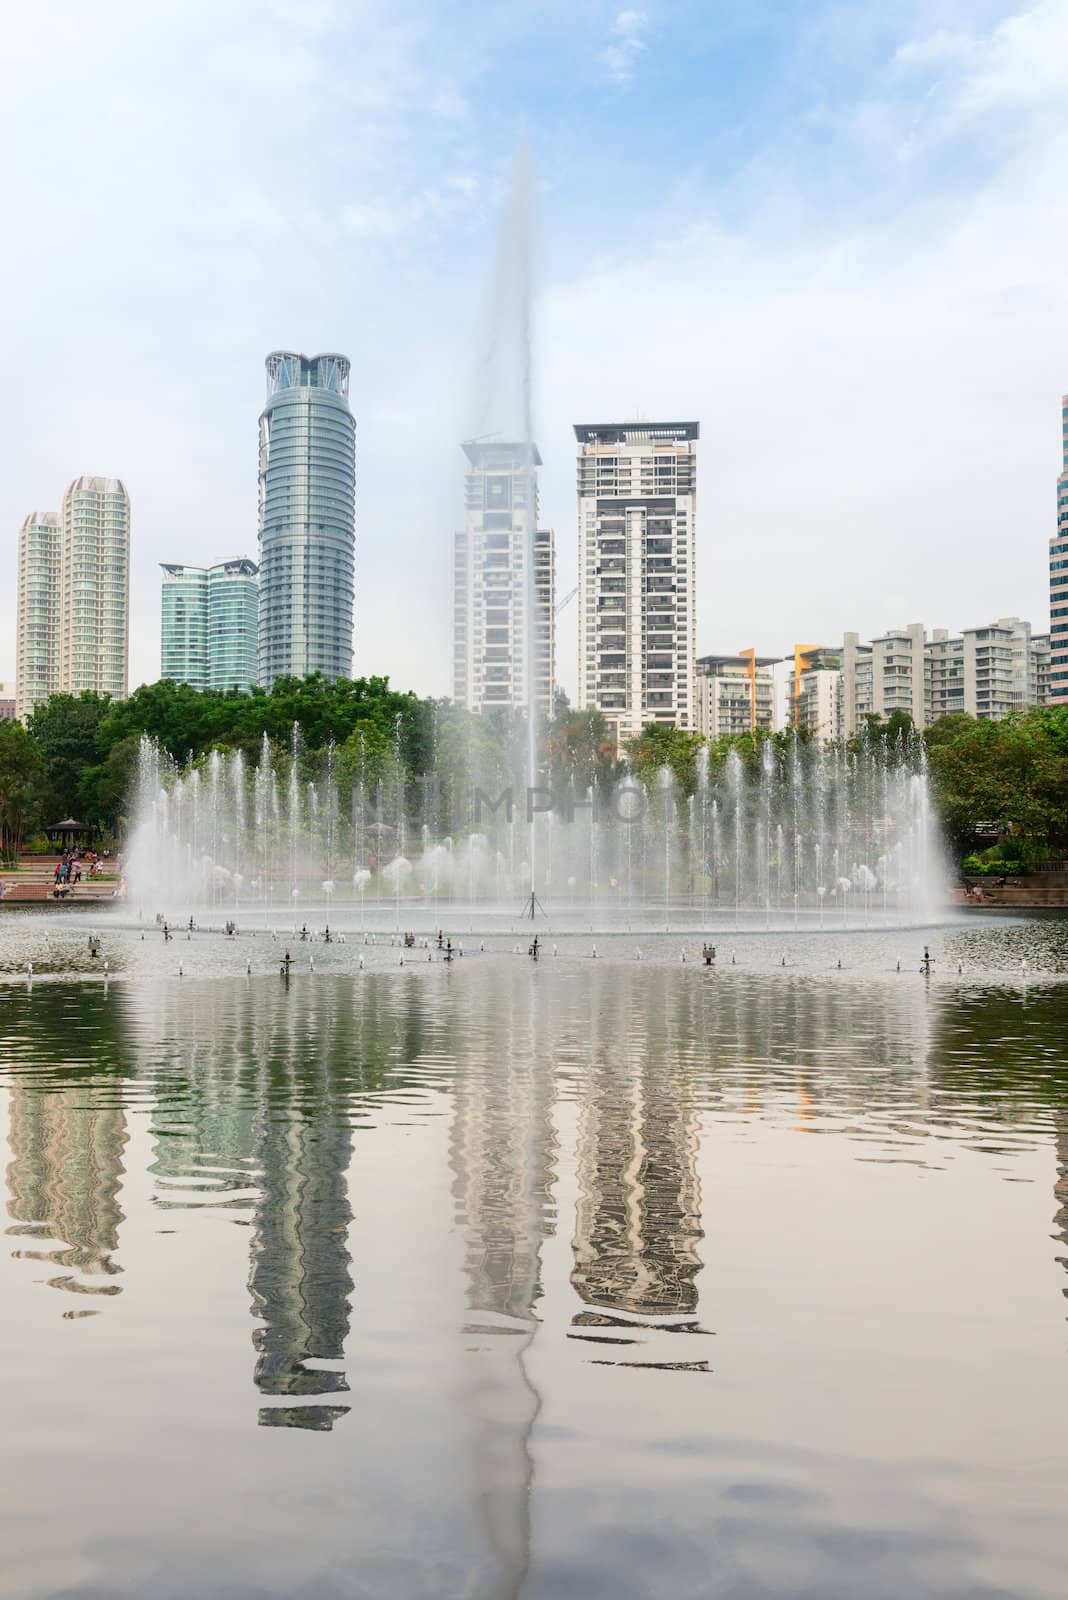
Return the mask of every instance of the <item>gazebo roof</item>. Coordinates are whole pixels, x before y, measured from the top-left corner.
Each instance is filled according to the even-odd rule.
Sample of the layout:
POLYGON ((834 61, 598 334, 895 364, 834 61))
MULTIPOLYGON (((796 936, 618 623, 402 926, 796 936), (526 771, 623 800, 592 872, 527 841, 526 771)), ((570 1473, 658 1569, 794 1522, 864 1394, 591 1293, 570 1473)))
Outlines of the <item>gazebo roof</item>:
POLYGON ((45 830, 50 833, 64 831, 94 831, 94 825, 69 818, 50 826, 45 830))

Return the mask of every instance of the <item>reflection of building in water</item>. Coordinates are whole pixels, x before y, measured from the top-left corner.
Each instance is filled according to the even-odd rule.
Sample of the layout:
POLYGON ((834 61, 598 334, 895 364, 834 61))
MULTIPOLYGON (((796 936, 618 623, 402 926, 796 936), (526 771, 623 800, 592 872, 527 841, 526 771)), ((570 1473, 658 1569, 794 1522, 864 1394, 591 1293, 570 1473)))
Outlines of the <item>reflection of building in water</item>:
POLYGON ((549 1230, 548 1209, 553 1157, 552 1110, 555 1077, 538 1044, 548 1022, 544 1014, 534 1014, 528 971, 501 976, 508 992, 495 1001, 493 1013, 470 1024, 482 1034, 478 1049, 470 1049, 455 1079, 451 1153, 458 1216, 465 1233, 465 1259, 469 1308, 524 1319, 529 1318, 540 1292, 540 1245, 549 1230))
MULTIPOLYGON (((463 1407, 471 1429, 473 1462, 486 1547, 496 1566, 495 1595, 518 1596, 523 1589, 530 1563, 530 1498, 534 1473, 531 1439, 541 1402, 527 1369, 527 1355, 536 1330, 533 1310, 542 1293, 540 1251, 550 1229, 555 1149, 552 1118, 556 1081, 556 1018, 538 989, 536 968, 528 962, 515 968, 497 967, 489 996, 483 988, 477 1016, 466 1009, 457 1018, 467 1046, 459 1057, 452 1095, 453 1109, 450 1150, 457 1215, 464 1234, 467 1306, 477 1319, 468 1329, 469 1390, 463 1407)), ((451 1008, 468 1005, 460 992, 448 995, 451 1008)))
POLYGON ((580 1089, 576 1168, 579 1188, 573 1249, 572 1285, 587 1304, 638 1314, 692 1314, 697 1308, 696 1274, 702 1264, 696 1247, 702 1235, 697 1169, 698 1119, 692 1069, 672 1038, 677 1029, 674 974, 645 971, 640 987, 611 1018, 599 1016, 594 995, 594 1027, 590 1065, 580 1089))
POLYGON ((344 1373, 309 1369, 308 1360, 340 1361, 349 1326, 350 1264, 346 1235, 352 1215, 346 1186, 352 1145, 347 1102, 354 1062, 363 1058, 352 1037, 363 1028, 351 984, 282 987, 273 982, 252 988, 215 984, 161 989, 156 997, 167 1038, 183 1041, 169 1100, 161 1097, 156 1111, 158 1202, 170 1206, 228 1203, 253 1210, 249 1287, 256 1319, 254 1383, 262 1396, 298 1403, 266 1406, 259 1411, 260 1425, 326 1429, 349 1408, 314 1401, 347 1390, 344 1373))
POLYGON ((116 1088, 110 1084, 57 1085, 54 1089, 23 1086, 15 1079, 9 1092, 10 1119, 9 1134, 13 1158, 8 1167, 9 1213, 15 1224, 8 1233, 60 1240, 63 1247, 42 1252, 19 1251, 69 1269, 68 1273, 49 1280, 52 1286, 82 1294, 117 1294, 120 1286, 110 1281, 121 1269, 112 1258, 123 1216, 118 1200, 123 1172, 123 1152, 127 1139, 125 1112, 115 1104, 116 1088))
MULTIPOLYGON (((286 1116, 276 1101, 264 1126, 261 1148, 261 1195, 256 1207, 250 1278, 254 1314, 263 1320, 254 1337, 258 1358, 254 1375, 258 1389, 266 1396, 303 1397, 336 1393, 349 1388, 342 1372, 307 1369, 308 1359, 340 1360, 349 1327, 350 1261, 345 1235, 352 1216, 346 1186, 352 1139, 341 1107, 319 1097, 303 1116, 292 1101, 286 1116)), ((321 1408, 297 1407, 288 1409, 288 1425, 319 1426, 325 1421, 321 1408)), ((261 1423, 279 1425, 280 1417, 272 1412, 260 1412, 261 1423)))

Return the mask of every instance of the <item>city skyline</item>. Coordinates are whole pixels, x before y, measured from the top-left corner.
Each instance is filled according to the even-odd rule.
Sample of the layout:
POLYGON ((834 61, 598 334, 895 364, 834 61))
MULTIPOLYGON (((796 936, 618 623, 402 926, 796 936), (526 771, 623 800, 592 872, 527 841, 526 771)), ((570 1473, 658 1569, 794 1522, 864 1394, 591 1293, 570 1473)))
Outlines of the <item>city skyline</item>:
MULTIPOLYGON (((458 29, 407 3, 408 30, 332 8, 233 8, 221 15, 155 19, 108 0, 92 26, 47 4, 15 19, 8 42, 15 85, 3 108, 9 148, 26 152, 11 173, 10 217, 17 238, 47 237, 63 218, 81 238, 77 273, 68 252, 9 251, 3 269, 16 371, 63 374, 47 418, 13 386, 0 399, 5 441, 18 469, 0 484, 0 527, 9 564, 20 522, 76 470, 121 475, 137 508, 131 680, 157 676, 156 563, 179 551, 193 563, 248 545, 256 526, 256 487, 248 468, 263 353, 281 343, 346 350, 353 362, 352 407, 360 425, 358 670, 376 670, 421 692, 448 693, 451 680, 451 536, 461 509, 454 443, 480 431, 471 396, 485 352, 478 334, 505 166, 524 110, 539 184, 534 425, 542 455, 542 520, 557 531, 560 592, 576 581, 570 425, 598 413, 699 416, 705 438, 702 519, 717 541, 698 551, 699 649, 792 648, 798 594, 806 595, 805 638, 833 638, 846 619, 868 637, 889 617, 935 616, 970 624, 1001 609, 990 578, 1011 547, 1015 576, 1010 607, 1044 627, 1057 400, 1068 363, 1068 289, 1061 272, 1068 223, 1050 203, 1066 148, 1062 12, 1051 6, 990 5, 981 16, 926 4, 834 22, 835 51, 820 50, 830 12, 757 6, 728 22, 693 5, 644 7, 642 36, 622 53, 611 9, 551 7, 458 29), (85 119, 61 87, 102 70, 113 89, 108 117, 85 119), (289 84, 297 63, 301 116, 264 127, 263 79, 289 84), (577 148, 597 150, 597 204, 577 148), (47 94, 49 118, 28 116, 47 94)), ((12 640, 13 595, 0 596, 0 639, 12 640)), ((574 694, 574 664, 561 652, 561 678, 574 694)), ((0 677, 15 676, 10 641, 0 677)))

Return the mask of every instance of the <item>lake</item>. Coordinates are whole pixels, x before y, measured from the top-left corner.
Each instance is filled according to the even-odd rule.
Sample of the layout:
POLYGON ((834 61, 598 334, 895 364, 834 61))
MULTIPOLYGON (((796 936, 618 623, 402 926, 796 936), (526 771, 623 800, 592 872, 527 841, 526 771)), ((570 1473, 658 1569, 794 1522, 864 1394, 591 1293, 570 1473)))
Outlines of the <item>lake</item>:
POLYGON ((715 966, 705 968, 695 936, 563 933, 528 960, 529 926, 465 937, 462 959, 349 932, 344 944, 196 929, 188 938, 101 920, 99 956, 78 916, 6 912, 0 920, 0 1165, 5 1170, 0 1258, 0 1597, 261 1597, 771 1597, 1062 1600, 1068 1556, 1068 921, 1054 917, 976 918, 934 930, 718 935, 715 966), (295 957, 289 981, 277 975, 283 946, 295 957))

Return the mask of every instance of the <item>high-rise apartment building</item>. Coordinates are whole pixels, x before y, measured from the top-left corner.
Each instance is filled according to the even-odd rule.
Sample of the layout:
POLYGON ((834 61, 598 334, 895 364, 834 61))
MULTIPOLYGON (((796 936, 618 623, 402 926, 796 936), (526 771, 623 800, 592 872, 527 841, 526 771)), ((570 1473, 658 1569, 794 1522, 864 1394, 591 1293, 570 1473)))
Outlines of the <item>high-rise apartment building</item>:
POLYGON ((73 481, 64 496, 61 511, 61 576, 59 602, 59 688, 66 693, 90 690, 123 699, 127 693, 130 538, 130 502, 121 480, 85 475, 73 481))
POLYGON ((1062 397, 1062 468, 1057 485, 1057 531, 1050 543, 1050 647, 1048 681, 1049 704, 1063 706, 1068 705, 1068 394, 1062 397))
POLYGON ((61 535, 59 514, 34 512, 26 517, 19 531, 18 546, 16 650, 16 713, 25 721, 37 705, 59 689, 59 604, 61 561, 61 535))
POLYGON ((698 422, 575 425, 578 446, 579 706, 602 711, 620 741, 640 733, 645 724, 660 722, 688 729, 697 728, 695 583, 696 453, 698 422))
POLYGON ((551 712, 555 678, 554 613, 555 560, 553 531, 538 528, 538 491, 536 469, 542 462, 535 446, 491 439, 468 441, 463 446, 468 465, 465 477, 466 527, 456 533, 454 548, 454 698, 472 712, 498 707, 527 707, 532 673, 537 709, 545 716, 551 712))
POLYGON ((861 643, 858 632, 845 632, 841 662, 842 684, 842 735, 846 738, 853 737, 864 724, 863 718, 873 710, 872 673, 872 654, 870 645, 861 643))
POLYGON ((257 682, 259 584, 256 564, 243 558, 204 567, 161 563, 163 575, 161 602, 161 677, 202 690, 247 690, 257 682))
POLYGON ((708 655, 697 659, 695 684, 697 713, 697 731, 708 739, 751 732, 754 728, 774 732, 779 726, 777 687, 773 670, 779 658, 753 657, 752 661, 742 655, 708 655))
POLYGON ((86 475, 73 481, 63 497, 61 513, 32 513, 23 523, 19 533, 16 659, 16 697, 19 717, 28 718, 36 705, 53 693, 89 690, 121 698, 127 693, 130 530, 130 502, 120 480, 86 475))
POLYGON ((926 645, 927 696, 926 721, 932 722, 945 715, 965 712, 964 657, 964 637, 952 637, 946 629, 934 629, 926 645))
POLYGON ((813 739, 824 741, 842 738, 843 725, 843 692, 842 649, 822 646, 798 646, 795 651, 794 673, 789 685, 790 719, 793 726, 813 739))
POLYGON ((258 664, 260 682, 269 688, 279 676, 320 672, 330 679, 351 676, 354 596, 355 426, 348 402, 350 363, 346 357, 332 353, 309 356, 278 350, 267 357, 267 402, 260 418, 259 475, 260 582, 258 664))
POLYGON ((922 624, 910 624, 906 629, 894 629, 862 646, 856 633, 845 633, 842 655, 843 691, 843 733, 849 738, 862 727, 864 716, 871 712, 884 719, 897 710, 907 713, 919 727, 925 724, 925 631, 922 624))

